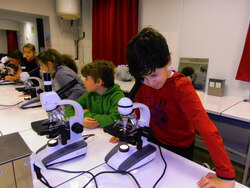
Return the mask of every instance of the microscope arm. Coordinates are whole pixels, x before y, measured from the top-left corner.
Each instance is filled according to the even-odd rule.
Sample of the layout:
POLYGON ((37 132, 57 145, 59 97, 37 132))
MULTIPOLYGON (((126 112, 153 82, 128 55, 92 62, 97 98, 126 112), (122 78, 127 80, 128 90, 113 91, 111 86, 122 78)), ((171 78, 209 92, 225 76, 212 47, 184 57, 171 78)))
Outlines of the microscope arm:
POLYGON ((137 126, 140 127, 149 127, 150 117, 150 112, 149 108, 145 105, 141 103, 133 103, 133 109, 139 108, 140 114, 140 119, 138 121, 137 126))
POLYGON ((43 85, 43 82, 40 78, 36 77, 29 77, 28 80, 35 80, 39 83, 39 87, 41 88, 45 87, 43 85))
POLYGON ((69 117, 69 119, 72 123, 72 124, 77 122, 78 123, 82 124, 83 123, 84 113, 82 108, 80 104, 72 100, 71 100, 63 99, 65 100, 60 100, 62 101, 58 102, 58 105, 72 105, 75 111, 75 115, 71 117, 69 117))

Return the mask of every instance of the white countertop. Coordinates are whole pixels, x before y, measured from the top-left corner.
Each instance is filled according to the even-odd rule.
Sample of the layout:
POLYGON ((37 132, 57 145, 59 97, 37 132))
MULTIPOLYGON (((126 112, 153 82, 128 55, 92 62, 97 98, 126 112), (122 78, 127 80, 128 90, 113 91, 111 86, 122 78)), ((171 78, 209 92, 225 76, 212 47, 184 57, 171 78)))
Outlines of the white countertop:
POLYGON ((222 116, 231 118, 243 121, 248 122, 250 123, 250 102, 245 102, 243 101, 237 104, 238 105, 233 106, 230 108, 226 110, 222 113, 222 116))
POLYGON ((1 105, 13 105, 18 103, 19 102, 24 100, 24 97, 20 97, 21 93, 17 91, 16 91, 15 87, 21 87, 19 86, 9 85, 11 86, 0 86, 0 129, 3 135, 15 132, 20 132, 29 129, 31 129, 31 122, 41 119, 43 119, 47 118, 47 114, 45 110, 40 107, 37 108, 21 109, 18 105, 10 107, 2 106, 1 105))
MULTIPOLYGON (((86 156, 75 159, 66 163, 56 165, 55 168, 72 171, 82 171, 89 170, 94 174, 106 171, 114 171, 103 161, 107 153, 116 145, 109 142, 110 135, 106 133, 100 128, 95 129, 85 129, 82 135, 89 134, 95 134, 95 136, 88 139, 86 141, 88 145, 88 150, 86 156)), ((201 177, 205 176, 210 170, 200 165, 167 150, 162 149, 163 155, 167 163, 167 169, 165 175, 160 182, 157 187, 172 188, 192 188, 197 187, 197 183, 201 177)), ((152 188, 154 184, 162 174, 164 168, 164 164, 157 146, 157 155, 155 159, 143 166, 131 172, 137 180, 141 187, 146 188, 152 188)), ((60 172, 53 170, 43 170, 42 172, 46 179, 47 179, 51 186, 57 186, 61 188, 79 188, 85 185, 90 179, 90 175, 81 175, 77 177, 78 174, 67 173, 65 172, 60 172)), ((105 174, 98 176, 97 181, 98 186, 103 188, 120 187, 118 188, 137 187, 131 178, 127 175, 115 174, 105 174)), ((30 148, 34 151, 47 142, 45 136, 38 136, 31 130, 27 130, 20 133, 20 134, 30 148)), ((37 188, 46 188, 35 177, 34 182, 34 186, 37 188)), ((245 186, 237 182, 235 188, 246 188, 245 186)), ((95 187, 93 180, 88 187, 95 187)))
MULTIPOLYGON (((29 147, 34 152, 42 146, 46 144, 48 139, 44 136, 37 135, 31 128, 31 122, 47 118, 46 111, 41 108, 26 109, 24 110, 17 107, 8 108, 4 107, 0 107, 0 120, 1 122, 0 129, 4 135, 15 132, 19 132, 22 137, 29 147)), ((89 170, 95 168, 91 171, 94 175, 105 170, 112 170, 108 165, 104 163, 104 159, 107 154, 115 145, 109 142, 110 135, 106 133, 100 128, 94 129, 84 129, 83 135, 92 133, 96 135, 86 140, 88 147, 87 154, 83 157, 78 158, 65 163, 54 166, 57 168, 69 170, 89 170)), ((190 188, 197 187, 197 181, 208 173, 209 170, 193 162, 175 154, 167 150, 163 149, 163 154, 168 166, 165 175, 158 185, 158 187, 171 188, 190 188)), ((131 172, 135 176, 142 188, 151 188, 160 176, 163 170, 164 165, 159 153, 157 150, 157 155, 155 159, 142 167, 131 172)), ((76 174, 54 171, 55 170, 43 170, 42 172, 52 186, 57 186, 61 188, 81 188, 91 177, 86 174, 79 176, 76 174)), ((98 176, 97 181, 98 185, 103 188, 120 187, 118 188, 136 187, 136 186, 132 179, 126 175, 116 174, 105 174, 98 176)), ((0 103, 5 104, 12 104, 21 100, 17 96, 18 92, 15 91, 13 86, 1 86, 0 89, 0 103)), ((46 187, 34 178, 34 187, 39 188, 46 187)), ((236 188, 246 188, 242 184, 236 183, 236 188)), ((87 187, 95 187, 93 182, 87 187)))
MULTIPOLYGON (((206 111, 209 113, 217 115, 221 115, 221 113, 231 107, 240 102, 244 100, 245 99, 231 96, 226 96, 220 97, 216 96, 208 95, 206 93, 197 90, 197 93, 200 98, 203 105, 206 111)), ((132 88, 135 82, 134 80, 127 82, 122 81, 118 80, 115 80, 116 83, 120 85, 122 90, 126 92, 129 92, 132 88)))
POLYGON ((245 99, 231 96, 226 96, 220 97, 216 96, 208 95, 205 93, 201 91, 197 91, 198 96, 199 96, 204 107, 207 112, 213 114, 217 115, 221 115, 221 113, 228 109, 244 100, 245 99))

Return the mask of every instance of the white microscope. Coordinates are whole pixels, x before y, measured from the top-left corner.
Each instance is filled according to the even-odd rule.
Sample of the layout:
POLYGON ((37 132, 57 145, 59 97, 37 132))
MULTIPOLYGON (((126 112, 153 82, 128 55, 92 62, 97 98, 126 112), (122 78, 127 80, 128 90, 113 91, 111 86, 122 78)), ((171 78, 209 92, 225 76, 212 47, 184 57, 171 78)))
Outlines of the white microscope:
POLYGON ((83 114, 83 110, 80 104, 72 100, 62 100, 56 92, 52 91, 52 88, 49 74, 45 72, 44 76, 44 80, 45 92, 40 95, 42 107, 47 111, 48 115, 48 119, 34 122, 33 121, 31 125, 33 130, 39 135, 46 135, 49 139, 46 145, 43 146, 30 156, 34 164, 35 165, 42 169, 45 169, 50 166, 54 164, 70 160, 75 158, 81 156, 85 155, 87 151, 87 145, 82 136, 83 128, 82 124, 84 116, 83 114), (73 105, 76 114, 72 117, 65 119, 63 115, 65 114, 63 109, 64 105, 73 105))
POLYGON ((5 84, 7 85, 15 82, 12 81, 4 80, 5 76, 12 76, 14 75, 14 71, 13 68, 9 67, 8 64, 10 63, 6 62, 2 62, 1 64, 0 62, 0 75, 1 85, 5 85, 5 84))
POLYGON ((18 106, 23 109, 30 108, 39 107, 41 106, 40 99, 40 94, 43 92, 44 88, 43 83, 41 79, 37 77, 33 77, 29 75, 31 74, 39 69, 39 67, 36 68, 29 72, 26 71, 26 66, 24 65, 22 65, 22 72, 20 75, 20 80, 23 82, 24 86, 22 87, 17 87, 16 89, 17 91, 22 92, 29 95, 29 97, 24 98, 23 102, 18 106), (35 80, 37 84, 35 86, 33 83, 35 80))
POLYGON ((14 74, 14 70, 11 68, 7 66, 5 66, 2 62, 0 65, 0 73, 2 77, 9 75, 13 75, 14 74))
MULTIPOLYGON (((124 97, 119 100, 118 105, 118 110, 122 117, 122 120, 117 121, 114 125, 108 126, 104 128, 104 131, 109 133, 112 135, 120 138, 120 141, 125 141, 116 145, 105 157, 105 161, 109 166, 118 171, 130 171, 139 167, 153 160, 156 156, 156 149, 153 145, 149 144, 146 138, 152 133, 149 127, 150 117, 150 113, 149 109, 146 105, 139 103, 133 103, 130 98, 124 97), (138 121, 136 117, 133 110, 139 108, 140 117, 138 121)), ((138 87, 136 90, 139 88, 142 83, 136 83, 135 86, 138 87)), ((130 90, 135 93, 134 89, 130 90)), ((129 96, 131 97, 131 91, 129 96)))

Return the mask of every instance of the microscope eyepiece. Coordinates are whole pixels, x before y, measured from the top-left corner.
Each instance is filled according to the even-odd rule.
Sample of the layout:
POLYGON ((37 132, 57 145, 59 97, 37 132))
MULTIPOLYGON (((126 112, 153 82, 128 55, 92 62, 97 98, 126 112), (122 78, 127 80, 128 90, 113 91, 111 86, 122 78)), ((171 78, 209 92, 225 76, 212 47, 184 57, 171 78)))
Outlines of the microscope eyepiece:
POLYGON ((52 85, 50 73, 45 73, 43 74, 44 80, 44 86, 45 92, 51 92, 52 90, 52 85))

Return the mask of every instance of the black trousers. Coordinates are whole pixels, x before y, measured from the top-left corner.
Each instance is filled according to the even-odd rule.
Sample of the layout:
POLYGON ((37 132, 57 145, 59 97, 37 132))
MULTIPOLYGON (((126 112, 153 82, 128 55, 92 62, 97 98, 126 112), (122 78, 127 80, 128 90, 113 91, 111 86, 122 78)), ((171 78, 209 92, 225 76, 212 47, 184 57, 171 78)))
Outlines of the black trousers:
POLYGON ((153 136, 153 137, 148 138, 148 141, 158 145, 177 154, 186 158, 190 160, 193 160, 194 146, 194 141, 190 146, 186 147, 179 147, 166 145, 160 142, 153 136))

